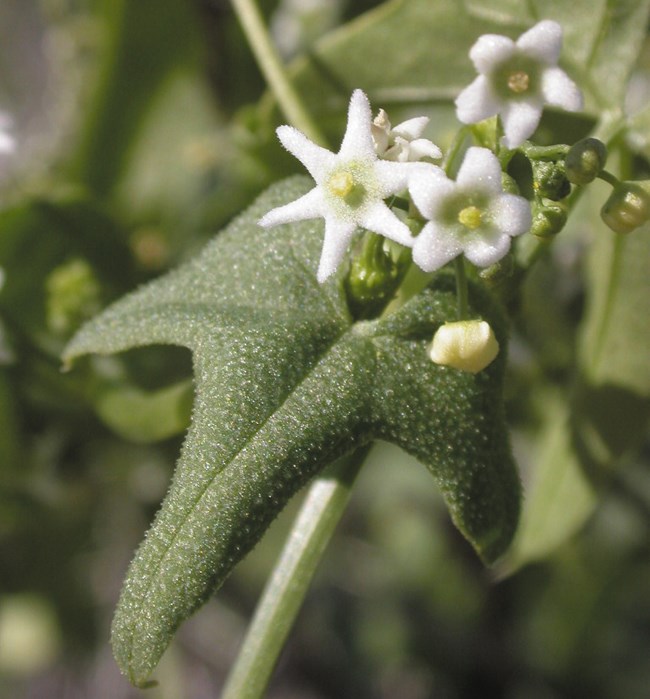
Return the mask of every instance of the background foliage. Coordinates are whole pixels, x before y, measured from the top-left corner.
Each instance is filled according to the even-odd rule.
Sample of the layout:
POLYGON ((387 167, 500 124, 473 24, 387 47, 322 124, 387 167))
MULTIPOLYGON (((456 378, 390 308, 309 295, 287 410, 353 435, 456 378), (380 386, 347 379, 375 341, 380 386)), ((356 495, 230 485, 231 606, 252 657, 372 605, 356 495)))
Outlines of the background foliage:
MULTIPOLYGON (((19 151, 0 165, 3 188, 0 222, 0 264, 5 274, 0 309, 0 696, 139 697, 119 675, 107 645, 108 626, 126 566, 166 488, 190 414, 193 393, 189 353, 173 346, 139 349, 109 358, 92 358, 61 374, 60 351, 79 326, 111 301, 190 257, 268 184, 299 169, 274 140, 273 128, 281 119, 263 84, 227 3, 178 0, 5 0, 0 7, 0 107, 12 113, 19 151)), ((648 475, 650 228, 617 239, 601 225, 596 214, 608 190, 594 185, 548 256, 539 263, 513 309, 514 326, 506 388, 513 442, 526 493, 522 529, 496 583, 448 521, 447 511, 427 472, 394 447, 378 444, 356 487, 352 505, 323 564, 269 694, 280 697, 646 697, 650 675, 646 658, 650 649, 650 479, 648 475)), ((395 0, 385 3, 335 2, 283 48, 296 54, 292 69, 299 91, 337 144, 351 88, 360 87, 396 121, 422 112, 433 117, 427 135, 444 148, 454 129, 451 101, 474 74, 466 53, 478 35, 492 30, 515 36, 540 18, 556 18, 565 28, 564 66, 587 93, 587 111, 579 117, 548 113, 538 134, 540 142, 572 141, 591 130, 597 119, 626 115, 611 167, 627 177, 648 177, 650 140, 647 3, 630 0, 518 1, 395 0)), ((215 598, 181 629, 156 676, 160 683, 150 697, 216 697, 257 596, 296 509, 294 501, 215 598)), ((266 16, 279 23, 284 8, 265 1, 266 16)))

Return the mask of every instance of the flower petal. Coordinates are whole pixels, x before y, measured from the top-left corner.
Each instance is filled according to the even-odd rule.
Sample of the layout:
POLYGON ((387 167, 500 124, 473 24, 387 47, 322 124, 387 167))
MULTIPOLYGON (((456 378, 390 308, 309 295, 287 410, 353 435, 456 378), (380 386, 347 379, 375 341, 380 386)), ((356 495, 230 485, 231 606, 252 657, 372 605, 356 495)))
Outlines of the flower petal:
POLYGON ((429 117, 423 116, 410 119, 400 123, 392 129, 392 133, 397 136, 400 136, 409 141, 420 138, 429 121, 429 117))
POLYGON ((492 200, 489 213, 490 218, 494 227, 509 236, 517 236, 529 231, 532 223, 531 207, 527 200, 521 196, 505 193, 492 200))
POLYGON ((502 117, 505 135, 503 141, 508 148, 514 148, 520 145, 530 136, 534 133, 540 121, 542 110, 542 105, 538 99, 532 99, 528 100, 522 100, 510 101, 503 106, 502 117))
POLYGON ((368 98, 363 91, 356 89, 353 93, 349 105, 347 127, 339 152, 339 157, 346 159, 376 159, 376 155, 371 131, 372 123, 372 115, 368 98))
POLYGON ((530 57, 538 60, 549 65, 556 64, 559 58, 562 44, 562 26, 553 20, 542 20, 526 32, 520 36, 516 43, 518 48, 524 53, 530 57))
POLYGON ((321 182, 322 177, 334 167, 336 160, 336 155, 324 148, 314 143, 298 130, 290 126, 283 125, 277 128, 276 133, 283 146, 302 163, 317 183, 321 182))
POLYGON ((356 225, 350 222, 341 220, 330 216, 325 219, 325 232, 323 245, 317 275, 317 279, 319 283, 323 283, 327 278, 333 274, 343 259, 352 237, 356 229, 356 225))
POLYGON ((315 187, 306 194, 296 200, 285 205, 274 209, 268 212, 258 221, 258 225, 267 228, 286 223, 311 219, 325 216, 327 211, 327 207, 324 201, 321 189, 319 187, 315 187))
POLYGON ((510 236, 495 229, 486 230, 485 228, 481 228, 465 239, 464 243, 464 255, 469 261, 478 267, 487 267, 497 262, 505 256, 510 249, 511 241, 510 236))
POLYGON ((569 111, 579 111, 583 105, 583 99, 581 91, 562 69, 555 67, 549 67, 543 72, 542 79, 542 93, 546 102, 554 106, 557 106, 569 111))
POLYGON ((498 113, 502 107, 502 102, 494 94, 492 90, 488 79, 484 75, 480 75, 459 94, 455 101, 457 117, 462 123, 469 124, 477 123, 498 113))
POLYGON ((413 261, 426 272, 432 272, 442 267, 448 262, 462 253, 462 246, 455 235, 453 230, 442 227, 433 222, 429 222, 422 230, 413 244, 413 261))
POLYGON ((357 220, 360 226, 408 247, 412 247, 414 240, 409 229, 388 207, 384 202, 377 202, 364 210, 357 220))
POLYGON ((479 73, 488 74, 492 71, 494 67, 511 57, 515 50, 515 43, 509 38, 505 36, 493 34, 484 34, 475 43, 470 50, 469 55, 479 73))
POLYGON ((424 157, 435 159, 442 157, 442 152, 438 146, 431 141, 427 139, 418 138, 410 142, 408 153, 410 161, 417 161, 424 157))
POLYGON ((412 201, 425 219, 433 219, 440 204, 456 191, 456 184, 445 175, 442 169, 430 164, 425 171, 424 167, 409 180, 408 188, 412 201))
POLYGON ((456 179, 457 184, 464 189, 475 189, 494 194, 502 192, 502 171, 497 157, 489 149, 478 147, 470 147, 467 151, 458 172, 456 179))

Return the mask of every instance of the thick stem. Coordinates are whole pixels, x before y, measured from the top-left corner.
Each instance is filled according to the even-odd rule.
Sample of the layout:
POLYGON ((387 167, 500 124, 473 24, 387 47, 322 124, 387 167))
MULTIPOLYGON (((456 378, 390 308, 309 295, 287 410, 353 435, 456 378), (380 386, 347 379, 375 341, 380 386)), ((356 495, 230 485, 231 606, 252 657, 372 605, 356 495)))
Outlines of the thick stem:
POLYGON ((222 699, 258 699, 263 696, 285 641, 297 615, 323 553, 346 507, 354 481, 371 447, 365 445, 349 456, 334 463, 325 474, 316 480, 310 488, 282 552, 264 591, 222 695, 222 699))
POLYGON ((291 124, 302 131, 309 138, 320 145, 327 146, 326 140, 320 130, 316 125, 307 111, 289 79, 282 61, 264 23, 263 19, 255 0, 232 0, 232 4, 247 38, 251 49, 266 80, 274 94, 282 111, 291 124))

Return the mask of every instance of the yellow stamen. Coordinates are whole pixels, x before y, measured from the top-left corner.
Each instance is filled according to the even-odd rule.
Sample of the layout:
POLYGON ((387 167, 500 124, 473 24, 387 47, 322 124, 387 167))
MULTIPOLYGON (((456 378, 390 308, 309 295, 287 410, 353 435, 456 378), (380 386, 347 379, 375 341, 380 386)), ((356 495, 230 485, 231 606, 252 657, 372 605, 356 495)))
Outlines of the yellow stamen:
POLYGON ((519 94, 528 91, 530 80, 529 76, 525 71, 519 70, 510 74, 507 81, 507 85, 512 92, 519 94))
POLYGON ((346 171, 341 171, 336 173, 330 178, 328 183, 330 191, 334 194, 340 197, 345 198, 351 193, 355 186, 355 181, 352 175, 346 171))
POLYGON ((472 205, 461 210, 458 215, 458 220, 462 225, 471 230, 479 228, 482 222, 482 214, 479 208, 472 205))

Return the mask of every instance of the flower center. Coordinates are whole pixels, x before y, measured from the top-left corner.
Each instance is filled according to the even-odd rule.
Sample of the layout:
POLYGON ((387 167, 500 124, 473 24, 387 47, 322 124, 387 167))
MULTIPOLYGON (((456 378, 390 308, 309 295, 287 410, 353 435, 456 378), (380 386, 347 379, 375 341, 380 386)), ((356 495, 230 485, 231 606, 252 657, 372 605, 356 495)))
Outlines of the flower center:
POLYGON ((344 169, 340 169, 332 173, 327 180, 326 188, 331 196, 335 199, 354 209, 359 208, 363 204, 367 197, 368 193, 368 173, 356 163, 348 163, 344 169))
POLYGON ((530 85, 530 77, 524 70, 518 70, 513 72, 508 76, 507 83, 509 89, 516 94, 520 94, 527 91, 530 85))
POLYGON ((331 176, 328 183, 330 191, 338 197, 345 198, 352 192, 355 186, 355 181, 351 173, 344 171, 340 171, 331 176))
POLYGON ((482 211, 477 207, 472 205, 462 209, 458 214, 458 222, 468 229, 471 230, 475 230, 481 226, 482 220, 482 211))

